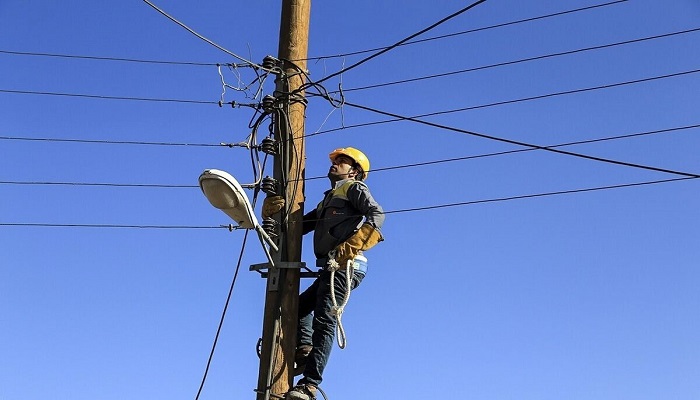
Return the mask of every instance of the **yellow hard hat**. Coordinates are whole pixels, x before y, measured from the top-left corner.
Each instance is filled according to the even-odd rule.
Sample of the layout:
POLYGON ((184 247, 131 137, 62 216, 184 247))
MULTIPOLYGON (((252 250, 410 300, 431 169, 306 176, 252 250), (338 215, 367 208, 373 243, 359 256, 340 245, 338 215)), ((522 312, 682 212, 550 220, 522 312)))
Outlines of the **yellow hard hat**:
POLYGON ((366 179, 370 168, 370 163, 368 158, 360 150, 351 147, 341 148, 332 151, 329 155, 331 162, 340 155, 344 155, 353 159, 361 168, 364 174, 364 176, 360 179, 362 180, 366 179))

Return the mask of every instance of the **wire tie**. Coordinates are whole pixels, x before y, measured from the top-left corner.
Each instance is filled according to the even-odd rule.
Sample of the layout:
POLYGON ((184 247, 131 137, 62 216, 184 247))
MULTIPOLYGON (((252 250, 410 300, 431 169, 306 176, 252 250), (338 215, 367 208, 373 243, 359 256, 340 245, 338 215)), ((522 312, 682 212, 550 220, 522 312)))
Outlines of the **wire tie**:
POLYGON ((220 225, 220 227, 225 228, 227 228, 231 233, 234 229, 238 229, 233 224, 229 224, 227 225, 220 225))
POLYGON ((222 101, 220 99, 218 102, 218 106, 221 108, 223 105, 222 101))

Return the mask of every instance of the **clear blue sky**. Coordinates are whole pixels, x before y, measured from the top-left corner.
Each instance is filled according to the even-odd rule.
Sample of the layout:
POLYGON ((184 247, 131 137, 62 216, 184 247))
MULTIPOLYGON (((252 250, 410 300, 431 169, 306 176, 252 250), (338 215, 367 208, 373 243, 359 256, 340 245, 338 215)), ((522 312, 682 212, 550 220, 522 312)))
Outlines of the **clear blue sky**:
MULTIPOLYGON (((166 228, 174 226, 215 227, 230 221, 210 205, 196 186, 199 174, 206 168, 226 169, 245 184, 254 180, 246 149, 174 145, 236 143, 246 139, 252 109, 216 106, 223 89, 216 66, 144 63, 18 54, 37 53, 203 63, 230 63, 238 61, 189 33, 142 2, 0 1, 0 356, 0 400, 69 399, 195 399, 243 241, 243 231, 166 228), (45 93, 202 101, 198 103, 106 99, 51 95, 45 93), (185 185, 181 188, 67 185, 55 183, 185 185), (171 145, 106 144, 102 142, 163 142, 171 145), (145 228, 54 226, 65 225, 141 226, 145 228)), ((370 274, 352 296, 343 319, 349 339, 346 350, 334 349, 322 386, 332 399, 443 398, 545 400, 700 399, 699 183, 696 179, 648 184, 685 176, 538 150, 372 172, 367 183, 386 210, 385 242, 368 253, 370 274), (518 197, 638 183, 642 186, 525 198, 518 197), (457 203, 470 204, 415 211, 406 210, 457 203)), ((637 134, 641 135, 560 148, 568 152, 699 175, 700 125, 700 31, 700 17, 700 2, 634 0, 400 47, 324 83, 332 91, 341 83, 349 102, 406 116, 470 109, 422 118, 435 124, 541 146, 637 134), (363 90, 350 89, 503 63, 507 65, 363 90), (674 33, 678 34, 621 45, 608 45, 674 33), (526 62, 510 62, 560 53, 569 53, 526 62)), ((524 149, 515 145, 413 122, 372 123, 389 118, 350 107, 335 110, 317 97, 309 102, 307 121, 307 139, 307 178, 326 175, 329 150, 347 145, 362 149, 378 169, 524 149)), ((312 3, 309 56, 331 56, 391 45, 466 6, 470 2, 364 1, 312 3)), ((256 342, 261 332, 265 280, 246 268, 265 259, 259 245, 249 241, 202 399, 252 399, 257 380, 256 342)), ((256 62, 278 50, 280 2, 159 2, 155 4, 224 48, 256 62)), ((467 31, 605 3, 605 0, 489 1, 425 34, 420 39, 467 31)), ((310 76, 317 81, 371 53, 309 61, 310 76)), ((328 182, 315 178, 306 182, 307 209, 317 203, 328 182)), ((257 100, 229 88, 224 100, 249 103, 257 100)), ((234 71, 223 70, 228 84, 239 84, 234 71)), ((251 70, 239 69, 242 83, 254 79, 251 70)), ((307 237, 303 259, 314 261, 307 237)), ((273 91, 272 80, 264 85, 263 95, 273 91)))

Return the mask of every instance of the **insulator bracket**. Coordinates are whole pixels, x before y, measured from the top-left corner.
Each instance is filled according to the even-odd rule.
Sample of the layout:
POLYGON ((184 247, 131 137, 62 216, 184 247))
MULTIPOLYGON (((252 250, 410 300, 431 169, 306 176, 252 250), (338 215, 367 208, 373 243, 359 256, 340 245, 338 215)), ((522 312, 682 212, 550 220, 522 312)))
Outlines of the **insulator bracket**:
POLYGON ((262 141, 260 145, 260 150, 269 155, 271 155, 275 156, 279 154, 279 143, 271 137, 267 137, 262 140, 262 141))
POLYGON ((279 191, 278 190, 278 181, 271 177, 267 176, 262 179, 261 186, 261 190, 265 193, 270 196, 278 195, 279 191))

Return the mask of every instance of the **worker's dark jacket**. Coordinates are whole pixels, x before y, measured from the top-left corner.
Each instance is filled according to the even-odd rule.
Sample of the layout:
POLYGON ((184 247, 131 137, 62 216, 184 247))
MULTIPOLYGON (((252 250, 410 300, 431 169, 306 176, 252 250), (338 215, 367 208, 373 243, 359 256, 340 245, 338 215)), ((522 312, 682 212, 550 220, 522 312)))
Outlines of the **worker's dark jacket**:
POLYGON ((334 188, 325 192, 324 198, 318 205, 316 209, 306 214, 303 219, 303 234, 314 231, 314 252, 318 261, 316 266, 324 266, 329 252, 348 239, 356 232, 363 223, 368 223, 377 229, 382 227, 385 217, 383 209, 373 198, 366 184, 352 179, 346 179, 336 183, 334 188))

